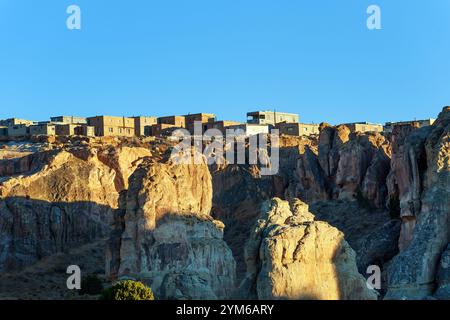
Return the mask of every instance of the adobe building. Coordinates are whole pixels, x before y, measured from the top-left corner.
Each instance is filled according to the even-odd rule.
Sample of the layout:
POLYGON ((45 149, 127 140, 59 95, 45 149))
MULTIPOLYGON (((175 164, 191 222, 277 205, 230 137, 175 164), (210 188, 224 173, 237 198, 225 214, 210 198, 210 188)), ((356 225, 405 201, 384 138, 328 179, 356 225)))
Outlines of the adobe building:
POLYGON ((135 135, 135 120, 132 118, 123 117, 107 116, 96 116, 87 118, 88 125, 95 127, 95 136, 120 136, 131 137, 135 135))
POLYGON ((46 123, 48 124, 42 124, 34 125, 29 127, 29 134, 32 135, 40 135, 55 136, 56 134, 56 125, 46 123))
POLYGON ((366 122, 356 122, 354 123, 347 123, 343 125, 347 126, 350 130, 350 131, 354 133, 377 132, 383 132, 383 125, 379 124, 375 124, 366 122))
POLYGON ((29 135, 30 131, 29 129, 30 127, 25 124, 17 124, 19 125, 8 126, 7 129, 7 135, 10 137, 23 137, 29 135))
POLYGON ((8 127, 6 126, 1 126, 0 124, 0 137, 4 137, 8 136, 8 127))
POLYGON ((51 122, 67 124, 87 124, 87 119, 84 117, 66 116, 59 116, 55 117, 51 117, 51 122))
POLYGON ((250 136, 260 134, 268 134, 269 132, 269 127, 268 125, 248 124, 238 124, 240 125, 236 125, 228 126, 226 129, 226 134, 229 134, 229 130, 233 130, 235 131, 234 135, 239 135, 250 136))
POLYGON ((256 111, 247 113, 247 123, 249 124, 270 125, 274 126, 278 123, 286 122, 287 123, 294 123, 299 122, 299 114, 288 113, 273 111, 256 111))
POLYGON ((142 116, 136 116, 138 117, 133 117, 134 121, 135 133, 136 136, 145 136, 146 134, 146 127, 150 127, 153 125, 157 124, 157 119, 156 117, 142 116))
POLYGON ((387 122, 384 127, 384 132, 392 133, 393 130, 395 126, 408 126, 414 128, 419 128, 433 125, 436 119, 434 119, 430 118, 430 119, 421 120, 417 120, 398 122, 387 122))
POLYGON ((320 133, 319 126, 318 124, 314 124, 294 123, 279 123, 274 126, 278 129, 280 134, 296 136, 307 136, 316 135, 320 133))
POLYGON ((180 127, 175 125, 162 123, 163 124, 156 124, 149 127, 150 129, 147 135, 158 137, 168 136, 174 131, 178 129, 182 129, 180 127))
POLYGON ((166 124, 176 126, 174 127, 185 128, 186 126, 186 121, 184 116, 164 116, 166 117, 161 117, 157 118, 157 124, 166 124))
POLYGON ((225 133, 225 131, 228 127, 242 124, 243 123, 232 121, 226 121, 224 120, 216 121, 213 119, 209 119, 208 123, 206 125, 206 130, 212 129, 216 129, 220 130, 224 135, 225 133))
POLYGON ((32 125, 36 123, 35 121, 21 119, 15 118, 9 118, 11 119, 1 120, 0 121, 0 125, 3 126, 10 127, 22 125, 28 126, 32 125))
POLYGON ((56 127, 56 135, 63 136, 75 136, 73 135, 91 137, 95 136, 95 128, 92 126, 83 125, 77 124, 57 124, 56 127))
POLYGON ((95 135, 95 127, 92 126, 82 125, 80 126, 75 127, 75 135, 82 136, 90 137, 94 137, 95 135))
POLYGON ((185 115, 186 129, 193 134, 194 134, 195 123, 199 121, 202 125, 202 135, 207 129, 207 128, 206 124, 210 121, 215 121, 216 117, 214 114, 200 113, 196 113, 198 114, 193 114, 185 115))

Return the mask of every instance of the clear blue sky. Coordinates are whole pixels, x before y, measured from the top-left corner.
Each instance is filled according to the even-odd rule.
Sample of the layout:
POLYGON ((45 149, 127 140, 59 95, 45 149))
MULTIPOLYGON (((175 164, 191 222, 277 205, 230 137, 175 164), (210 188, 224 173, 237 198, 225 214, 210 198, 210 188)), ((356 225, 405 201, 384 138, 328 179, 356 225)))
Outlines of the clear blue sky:
POLYGON ((443 106, 450 104, 450 1, 362 0, 157 0, 108 1, 104 0, 0 0, 0 118, 17 117, 45 120, 52 115, 157 115, 211 112, 226 120, 245 120, 246 111, 266 109, 299 113, 302 121, 339 123, 354 121, 381 121, 435 117, 443 106), (82 12, 82 31, 69 31, 66 27, 66 7, 71 4, 80 5, 82 12), (382 10, 382 30, 370 31, 366 28, 366 9, 371 4, 378 4, 382 10))

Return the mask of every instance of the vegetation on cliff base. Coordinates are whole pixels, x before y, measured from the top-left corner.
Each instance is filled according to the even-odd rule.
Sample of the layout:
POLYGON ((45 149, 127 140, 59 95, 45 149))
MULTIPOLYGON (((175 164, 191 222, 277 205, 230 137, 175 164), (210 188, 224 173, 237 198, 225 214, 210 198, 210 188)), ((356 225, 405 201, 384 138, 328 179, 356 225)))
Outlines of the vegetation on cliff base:
POLYGON ((152 290, 141 282, 129 280, 117 282, 114 286, 104 290, 102 294, 102 300, 154 300, 154 296, 152 290))

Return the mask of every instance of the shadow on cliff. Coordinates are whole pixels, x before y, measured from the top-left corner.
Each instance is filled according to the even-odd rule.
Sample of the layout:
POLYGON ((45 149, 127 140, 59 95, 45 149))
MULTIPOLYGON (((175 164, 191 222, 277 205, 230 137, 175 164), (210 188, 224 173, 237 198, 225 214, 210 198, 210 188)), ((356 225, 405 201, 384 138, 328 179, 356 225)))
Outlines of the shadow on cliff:
MULTIPOLYGON (((109 236, 113 215, 116 209, 109 206, 87 201, 65 202, 52 202, 24 197, 7 197, 0 200, 0 240, 0 272, 16 272, 32 265, 42 259, 58 253, 64 253, 71 249, 79 247, 97 240, 103 239, 109 236)), ((105 268, 101 264, 98 268, 105 268)), ((73 261, 74 265, 78 261, 73 261)))

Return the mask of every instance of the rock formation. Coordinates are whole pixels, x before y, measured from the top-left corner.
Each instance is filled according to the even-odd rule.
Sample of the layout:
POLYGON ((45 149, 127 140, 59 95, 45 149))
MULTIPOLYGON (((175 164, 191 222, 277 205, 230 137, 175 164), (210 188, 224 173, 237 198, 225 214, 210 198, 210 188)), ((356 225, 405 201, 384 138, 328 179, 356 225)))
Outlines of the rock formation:
POLYGON ((346 299, 377 299, 376 293, 368 288, 364 278, 357 270, 354 251, 344 239, 344 235, 338 230, 325 222, 314 221, 314 217, 308 210, 308 206, 299 200, 293 200, 290 204, 275 197, 263 204, 260 216, 245 247, 245 255, 247 266, 247 274, 240 288, 245 298, 272 299, 323 299, 327 300, 346 299))
POLYGON ((0 243, 0 270, 17 270, 32 264, 43 257, 105 237, 109 234, 113 213, 118 206, 118 194, 121 190, 115 182, 118 176, 122 177, 131 171, 139 162, 141 158, 150 154, 149 150, 136 148, 131 154, 127 149, 118 148, 113 151, 121 156, 122 162, 117 166, 109 166, 100 161, 95 148, 86 147, 67 150, 58 149, 34 153, 21 158, 0 161, 0 243))
MULTIPOLYGON (((403 161, 405 167, 401 170, 401 165, 393 163, 393 171, 395 183, 398 187, 400 199, 401 214, 403 220, 401 252, 391 261, 388 272, 388 281, 389 289, 386 296, 387 299, 421 299, 433 294, 437 280, 439 285, 446 283, 445 268, 446 255, 445 250, 449 242, 450 184, 450 107, 445 107, 432 127, 416 130, 408 136, 402 148, 399 149, 398 161, 403 161), (437 272, 440 260, 444 262, 442 270, 438 278, 437 272)), ((441 299, 445 291, 439 289, 437 293, 441 299)), ((447 294, 446 298, 450 298, 447 294)))
POLYGON ((337 199, 346 200, 360 200, 376 208, 384 208, 387 192, 386 180, 390 167, 390 144, 388 139, 379 133, 351 133, 346 126, 332 127, 322 124, 318 148, 307 147, 304 153, 300 154, 294 174, 294 179, 286 191, 286 198, 293 198, 297 197, 309 202, 337 199))
POLYGON ((148 158, 132 175, 129 182, 129 189, 123 202, 125 206, 123 213, 116 216, 116 228, 111 239, 107 259, 107 273, 112 277, 131 277, 140 279, 148 283, 159 298, 172 299, 208 299, 229 298, 234 294, 235 280, 235 264, 231 251, 222 239, 224 225, 210 216, 212 196, 211 177, 206 163, 200 164, 174 164, 171 160, 157 161, 148 158))

